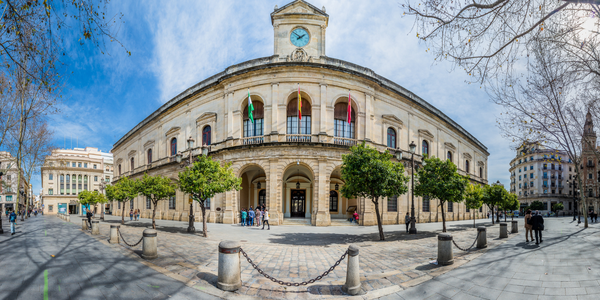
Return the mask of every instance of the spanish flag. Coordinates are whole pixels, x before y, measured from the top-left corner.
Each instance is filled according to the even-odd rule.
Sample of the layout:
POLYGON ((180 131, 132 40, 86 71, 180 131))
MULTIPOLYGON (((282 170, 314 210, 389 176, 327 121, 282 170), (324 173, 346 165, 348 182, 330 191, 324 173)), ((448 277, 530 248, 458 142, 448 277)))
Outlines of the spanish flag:
POLYGON ((302 107, 301 100, 301 96, 300 92, 299 83, 298 84, 298 116, 301 121, 302 117, 302 113, 301 108, 302 107))

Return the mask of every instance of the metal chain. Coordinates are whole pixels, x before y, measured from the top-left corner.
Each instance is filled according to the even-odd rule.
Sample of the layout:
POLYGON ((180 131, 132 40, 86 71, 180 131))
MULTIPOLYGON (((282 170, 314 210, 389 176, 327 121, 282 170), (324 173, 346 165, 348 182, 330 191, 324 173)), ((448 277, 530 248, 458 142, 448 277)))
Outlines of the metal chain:
POLYGON ((311 284, 325 277, 338 266, 348 253, 347 250, 340 258, 340 259, 335 262, 335 264, 322 274, 310 280, 301 282, 302 283, 286 282, 274 278, 267 274, 254 263, 248 256, 242 248, 240 248, 240 251, 247 260, 253 267, 257 272, 273 282, 281 285, 292 286, 297 286, 311 284))
POLYGON ((477 235, 475 239, 475 240, 471 246, 465 249, 464 249, 457 245, 454 239, 452 239, 453 244, 459 249, 463 251, 470 251, 473 247, 478 239, 479 236, 481 232, 478 231, 477 235))
POLYGON ((127 242, 124 238, 119 229, 120 228, 117 228, 117 232, 119 236, 120 236, 122 240, 127 246, 132 247, 132 248, 138 246, 143 240, 143 236, 136 244, 132 245, 128 243, 127 242))

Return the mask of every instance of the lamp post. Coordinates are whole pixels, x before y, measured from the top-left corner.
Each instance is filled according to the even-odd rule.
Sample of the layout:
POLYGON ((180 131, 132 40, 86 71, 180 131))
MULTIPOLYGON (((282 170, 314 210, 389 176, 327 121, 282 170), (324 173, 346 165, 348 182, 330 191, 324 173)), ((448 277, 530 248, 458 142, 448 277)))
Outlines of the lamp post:
MULTIPOLYGON (((190 136, 187 140, 187 150, 189 153, 188 159, 184 162, 182 153, 178 152, 176 156, 176 160, 180 165, 181 168, 191 166, 193 163, 193 153, 194 139, 190 136)), ((188 225, 187 232, 191 233, 195 233, 194 218, 193 204, 193 200, 190 196, 189 204, 190 204, 189 210, 190 210, 188 225)), ((207 156, 208 154, 209 148, 206 144, 201 147, 201 156, 207 156)))
POLYGON ((410 221, 411 221, 409 232, 409 234, 416 234, 417 232, 415 225, 416 221, 415 217, 414 204, 414 169, 415 171, 414 164, 414 155, 416 148, 416 144, 415 146, 414 141, 411 141, 411 143, 409 146, 409 150, 411 153, 411 177, 412 185, 411 206, 411 217, 410 221))
MULTIPOLYGON (((579 209, 579 205, 576 206, 578 206, 577 208, 578 224, 582 223, 581 222, 580 215, 581 217, 581 215, 579 211, 580 207, 579 209)), ((577 202, 575 203, 579 204, 580 201, 579 201, 577 197, 576 196, 576 200, 577 202)), ((578 188, 577 193, 579 196, 580 191, 578 188)))
MULTIPOLYGON (((105 181, 101 179, 100 182, 99 188, 101 192, 104 196, 105 193, 104 192, 106 185, 105 181)), ((105 208, 105 205, 103 202, 101 205, 104 206, 104 207, 101 207, 101 220, 104 220, 105 208)))

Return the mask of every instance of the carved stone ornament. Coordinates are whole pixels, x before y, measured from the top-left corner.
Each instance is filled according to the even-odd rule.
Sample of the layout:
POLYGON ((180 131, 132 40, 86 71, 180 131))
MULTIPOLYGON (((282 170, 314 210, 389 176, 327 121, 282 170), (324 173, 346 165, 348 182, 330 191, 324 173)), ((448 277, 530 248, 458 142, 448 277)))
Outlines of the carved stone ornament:
POLYGON ((298 7, 294 9, 293 8, 292 12, 297 13, 306 13, 310 12, 306 9, 301 7, 298 7))
POLYGON ((296 48, 289 57, 289 61, 296 62, 307 62, 309 59, 309 57, 305 50, 301 48, 296 48))

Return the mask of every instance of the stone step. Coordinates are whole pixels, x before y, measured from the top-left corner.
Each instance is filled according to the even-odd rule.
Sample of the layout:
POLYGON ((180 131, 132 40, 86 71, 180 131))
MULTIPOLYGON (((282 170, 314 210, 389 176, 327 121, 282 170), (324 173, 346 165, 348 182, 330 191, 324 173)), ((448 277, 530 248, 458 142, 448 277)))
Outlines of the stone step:
POLYGON ((298 226, 311 226, 311 219, 309 218, 284 218, 283 220, 283 224, 281 225, 298 226))
POLYGON ((348 221, 345 219, 331 219, 331 225, 329 226, 360 226, 356 223, 352 222, 352 223, 348 221))

